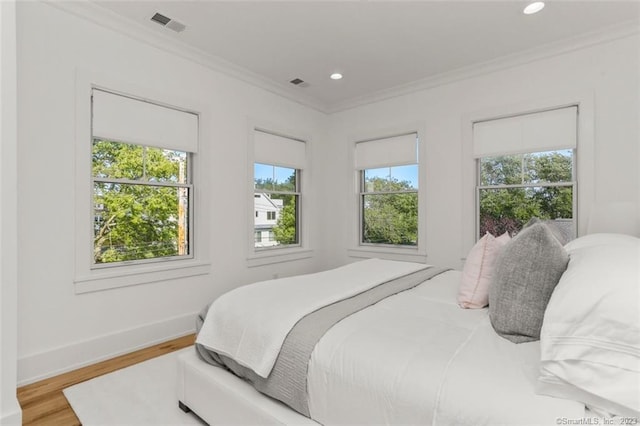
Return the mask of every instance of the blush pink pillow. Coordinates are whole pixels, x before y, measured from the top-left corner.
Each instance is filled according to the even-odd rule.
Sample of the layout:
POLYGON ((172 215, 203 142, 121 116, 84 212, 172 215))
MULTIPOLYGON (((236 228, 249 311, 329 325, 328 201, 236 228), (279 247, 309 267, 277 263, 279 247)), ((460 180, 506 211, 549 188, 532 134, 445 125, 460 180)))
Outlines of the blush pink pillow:
POLYGON ((488 303, 489 286, 491 281, 495 261, 505 244, 511 239, 507 232, 497 238, 487 232, 474 246, 470 251, 465 262, 462 274, 462 280, 458 292, 457 301, 460 307, 477 309, 486 307, 488 303))

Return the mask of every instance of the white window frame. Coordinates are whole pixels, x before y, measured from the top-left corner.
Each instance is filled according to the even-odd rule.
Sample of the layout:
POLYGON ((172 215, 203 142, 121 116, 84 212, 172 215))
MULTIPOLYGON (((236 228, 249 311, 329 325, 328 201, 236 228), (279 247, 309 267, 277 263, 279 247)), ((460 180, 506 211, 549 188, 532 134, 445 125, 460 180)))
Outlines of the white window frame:
MULTIPOLYGON (((484 158, 491 158, 495 156, 480 157, 476 159, 476 201, 475 205, 476 227, 476 239, 478 240, 483 236, 480 235, 480 194, 481 190, 506 189, 552 187, 568 187, 572 188, 572 210, 573 234, 577 236, 577 223, 578 219, 577 210, 577 183, 576 179, 577 171, 577 164, 576 160, 577 152, 577 148, 572 149, 565 149, 572 151, 572 172, 571 181, 555 182, 526 183, 503 185, 481 185, 481 160, 484 158)), ((525 152, 523 155, 530 154, 548 151, 525 152)), ((508 156, 513 154, 504 154, 508 156)))
MULTIPOLYGON (((311 153, 312 145, 311 138, 299 130, 287 128, 286 126, 249 119, 248 127, 247 172, 248 193, 247 236, 246 240, 247 248, 247 267, 256 267, 284 262, 294 261, 313 257, 310 228, 313 216, 308 194, 312 179, 311 162, 311 153), (256 248, 254 235, 255 217, 254 199, 255 195, 254 184, 254 166, 256 162, 263 164, 272 164, 256 161, 255 154, 255 131, 263 132, 305 143, 305 166, 297 169, 298 201, 298 244, 280 246, 265 248, 256 248)), ((289 166, 275 164, 279 166, 293 168, 289 166)))
POLYGON ((353 212, 351 224, 351 246, 347 251, 349 256, 355 258, 372 258, 377 257, 392 260, 411 261, 425 263, 427 258, 426 248, 427 244, 427 224, 426 209, 427 203, 426 158, 425 126, 421 123, 412 123, 404 125, 350 136, 349 163, 352 168, 351 172, 353 177, 352 200, 351 204, 353 212), (362 243, 362 220, 361 193, 362 171, 355 166, 355 154, 357 144, 362 142, 388 138, 408 134, 416 134, 418 143, 418 240, 416 246, 408 246, 362 243))
MULTIPOLYGON (((165 256, 148 259, 140 259, 127 261, 103 263, 98 263, 92 262, 92 269, 111 268, 127 265, 142 264, 193 259, 194 255, 193 251, 194 247, 193 242, 193 224, 194 186, 192 182, 192 164, 194 153, 190 152, 180 151, 185 152, 187 159, 187 168, 186 173, 187 179, 185 183, 160 182, 155 182, 143 180, 133 180, 118 178, 105 178, 97 177, 92 174, 92 188, 95 188, 95 183, 108 183, 143 186, 154 187, 171 187, 176 189, 181 188, 187 189, 189 194, 187 212, 188 216, 187 233, 187 242, 188 246, 186 255, 165 256)), ((147 147, 147 146, 124 142, 121 143, 142 147, 147 147)), ((92 134, 92 144, 97 138, 92 134)), ((149 146, 147 148, 159 148, 149 146)), ((95 218, 95 208, 93 217, 95 218)), ((111 141, 119 143, 119 141, 111 141)))
MULTIPOLYGON (((208 274, 210 270, 208 237, 209 233, 207 221, 200 219, 208 216, 208 203, 199 195, 203 190, 201 183, 207 182, 206 167, 198 167, 206 147, 201 144, 197 153, 190 156, 193 188, 190 198, 193 199, 190 213, 191 255, 187 258, 161 258, 166 261, 140 262, 119 262, 107 267, 95 267, 93 260, 93 193, 92 150, 93 140, 91 126, 91 97, 93 89, 99 89, 193 113, 203 118, 208 108, 198 102, 176 95, 125 82, 106 74, 78 69, 76 74, 75 179, 76 185, 74 189, 75 207, 75 260, 74 289, 77 294, 208 274)), ((199 119, 199 137, 201 141, 208 136, 209 131, 206 120, 199 119)))
POLYGON ((578 92, 568 92, 557 96, 496 107, 486 108, 475 112, 464 114, 462 118, 462 136, 463 140, 462 165, 463 176, 461 194, 463 211, 460 268, 466 259, 466 255, 476 242, 478 230, 478 213, 476 208, 478 204, 476 192, 477 176, 477 164, 473 152, 473 123, 527 114, 574 106, 578 106, 577 127, 577 147, 574 156, 574 180, 576 184, 573 195, 576 200, 574 215, 576 219, 576 237, 586 234, 589 212, 594 201, 595 181, 595 157, 594 128, 595 122, 594 91, 580 91, 578 92))
MULTIPOLYGON (((296 230, 297 242, 292 244, 261 247, 254 247, 257 252, 268 250, 279 250, 289 248, 300 247, 301 245, 300 227, 301 209, 300 207, 301 193, 300 189, 301 185, 301 179, 302 169, 297 169, 289 168, 294 171, 296 179, 296 188, 294 192, 288 191, 276 190, 254 189, 254 194, 265 194, 269 195, 273 194, 290 195, 296 197, 296 230)), ((266 211, 266 220, 277 220, 277 215, 275 211, 266 211)), ((272 241, 271 236, 274 232, 270 229, 266 242, 272 241)), ((272 164, 259 163, 267 166, 280 167, 272 164)), ((254 229, 255 227, 255 218, 254 220, 254 229)))

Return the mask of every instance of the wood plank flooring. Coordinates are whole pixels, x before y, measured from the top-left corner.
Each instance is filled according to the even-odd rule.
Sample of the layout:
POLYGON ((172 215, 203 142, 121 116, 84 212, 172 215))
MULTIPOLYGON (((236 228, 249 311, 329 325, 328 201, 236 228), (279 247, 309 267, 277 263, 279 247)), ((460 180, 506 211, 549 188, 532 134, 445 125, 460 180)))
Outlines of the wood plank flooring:
POLYGON ((45 425, 50 426, 81 426, 80 422, 61 391, 65 388, 101 375, 105 374, 184 348, 193 344, 196 336, 192 334, 124 355, 60 375, 18 388, 17 393, 18 399, 22 409, 23 426, 45 425))

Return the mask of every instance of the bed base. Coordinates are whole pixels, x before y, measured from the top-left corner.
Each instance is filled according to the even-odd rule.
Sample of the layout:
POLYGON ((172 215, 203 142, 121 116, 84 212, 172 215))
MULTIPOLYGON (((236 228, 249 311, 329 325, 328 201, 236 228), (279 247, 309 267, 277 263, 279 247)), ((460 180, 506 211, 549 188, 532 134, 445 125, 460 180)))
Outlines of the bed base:
POLYGON ((181 410, 187 413, 192 412, 210 425, 220 424, 231 425, 319 425, 316 422, 294 411, 285 405, 258 392, 248 383, 225 370, 206 363, 197 356, 194 349, 178 356, 178 404, 181 410))

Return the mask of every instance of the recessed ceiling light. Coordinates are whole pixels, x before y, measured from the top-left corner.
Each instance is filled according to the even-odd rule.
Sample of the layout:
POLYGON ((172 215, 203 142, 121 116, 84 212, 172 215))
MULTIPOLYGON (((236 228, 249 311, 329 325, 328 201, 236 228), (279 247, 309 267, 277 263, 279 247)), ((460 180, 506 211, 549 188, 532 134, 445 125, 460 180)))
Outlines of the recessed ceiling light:
POLYGON ((339 80, 343 78, 343 75, 340 73, 335 73, 331 74, 330 78, 334 80, 339 80))
POLYGON ((534 14, 540 11, 545 7, 545 3, 540 1, 536 2, 534 2, 527 5, 523 11, 523 13, 529 15, 534 14))

